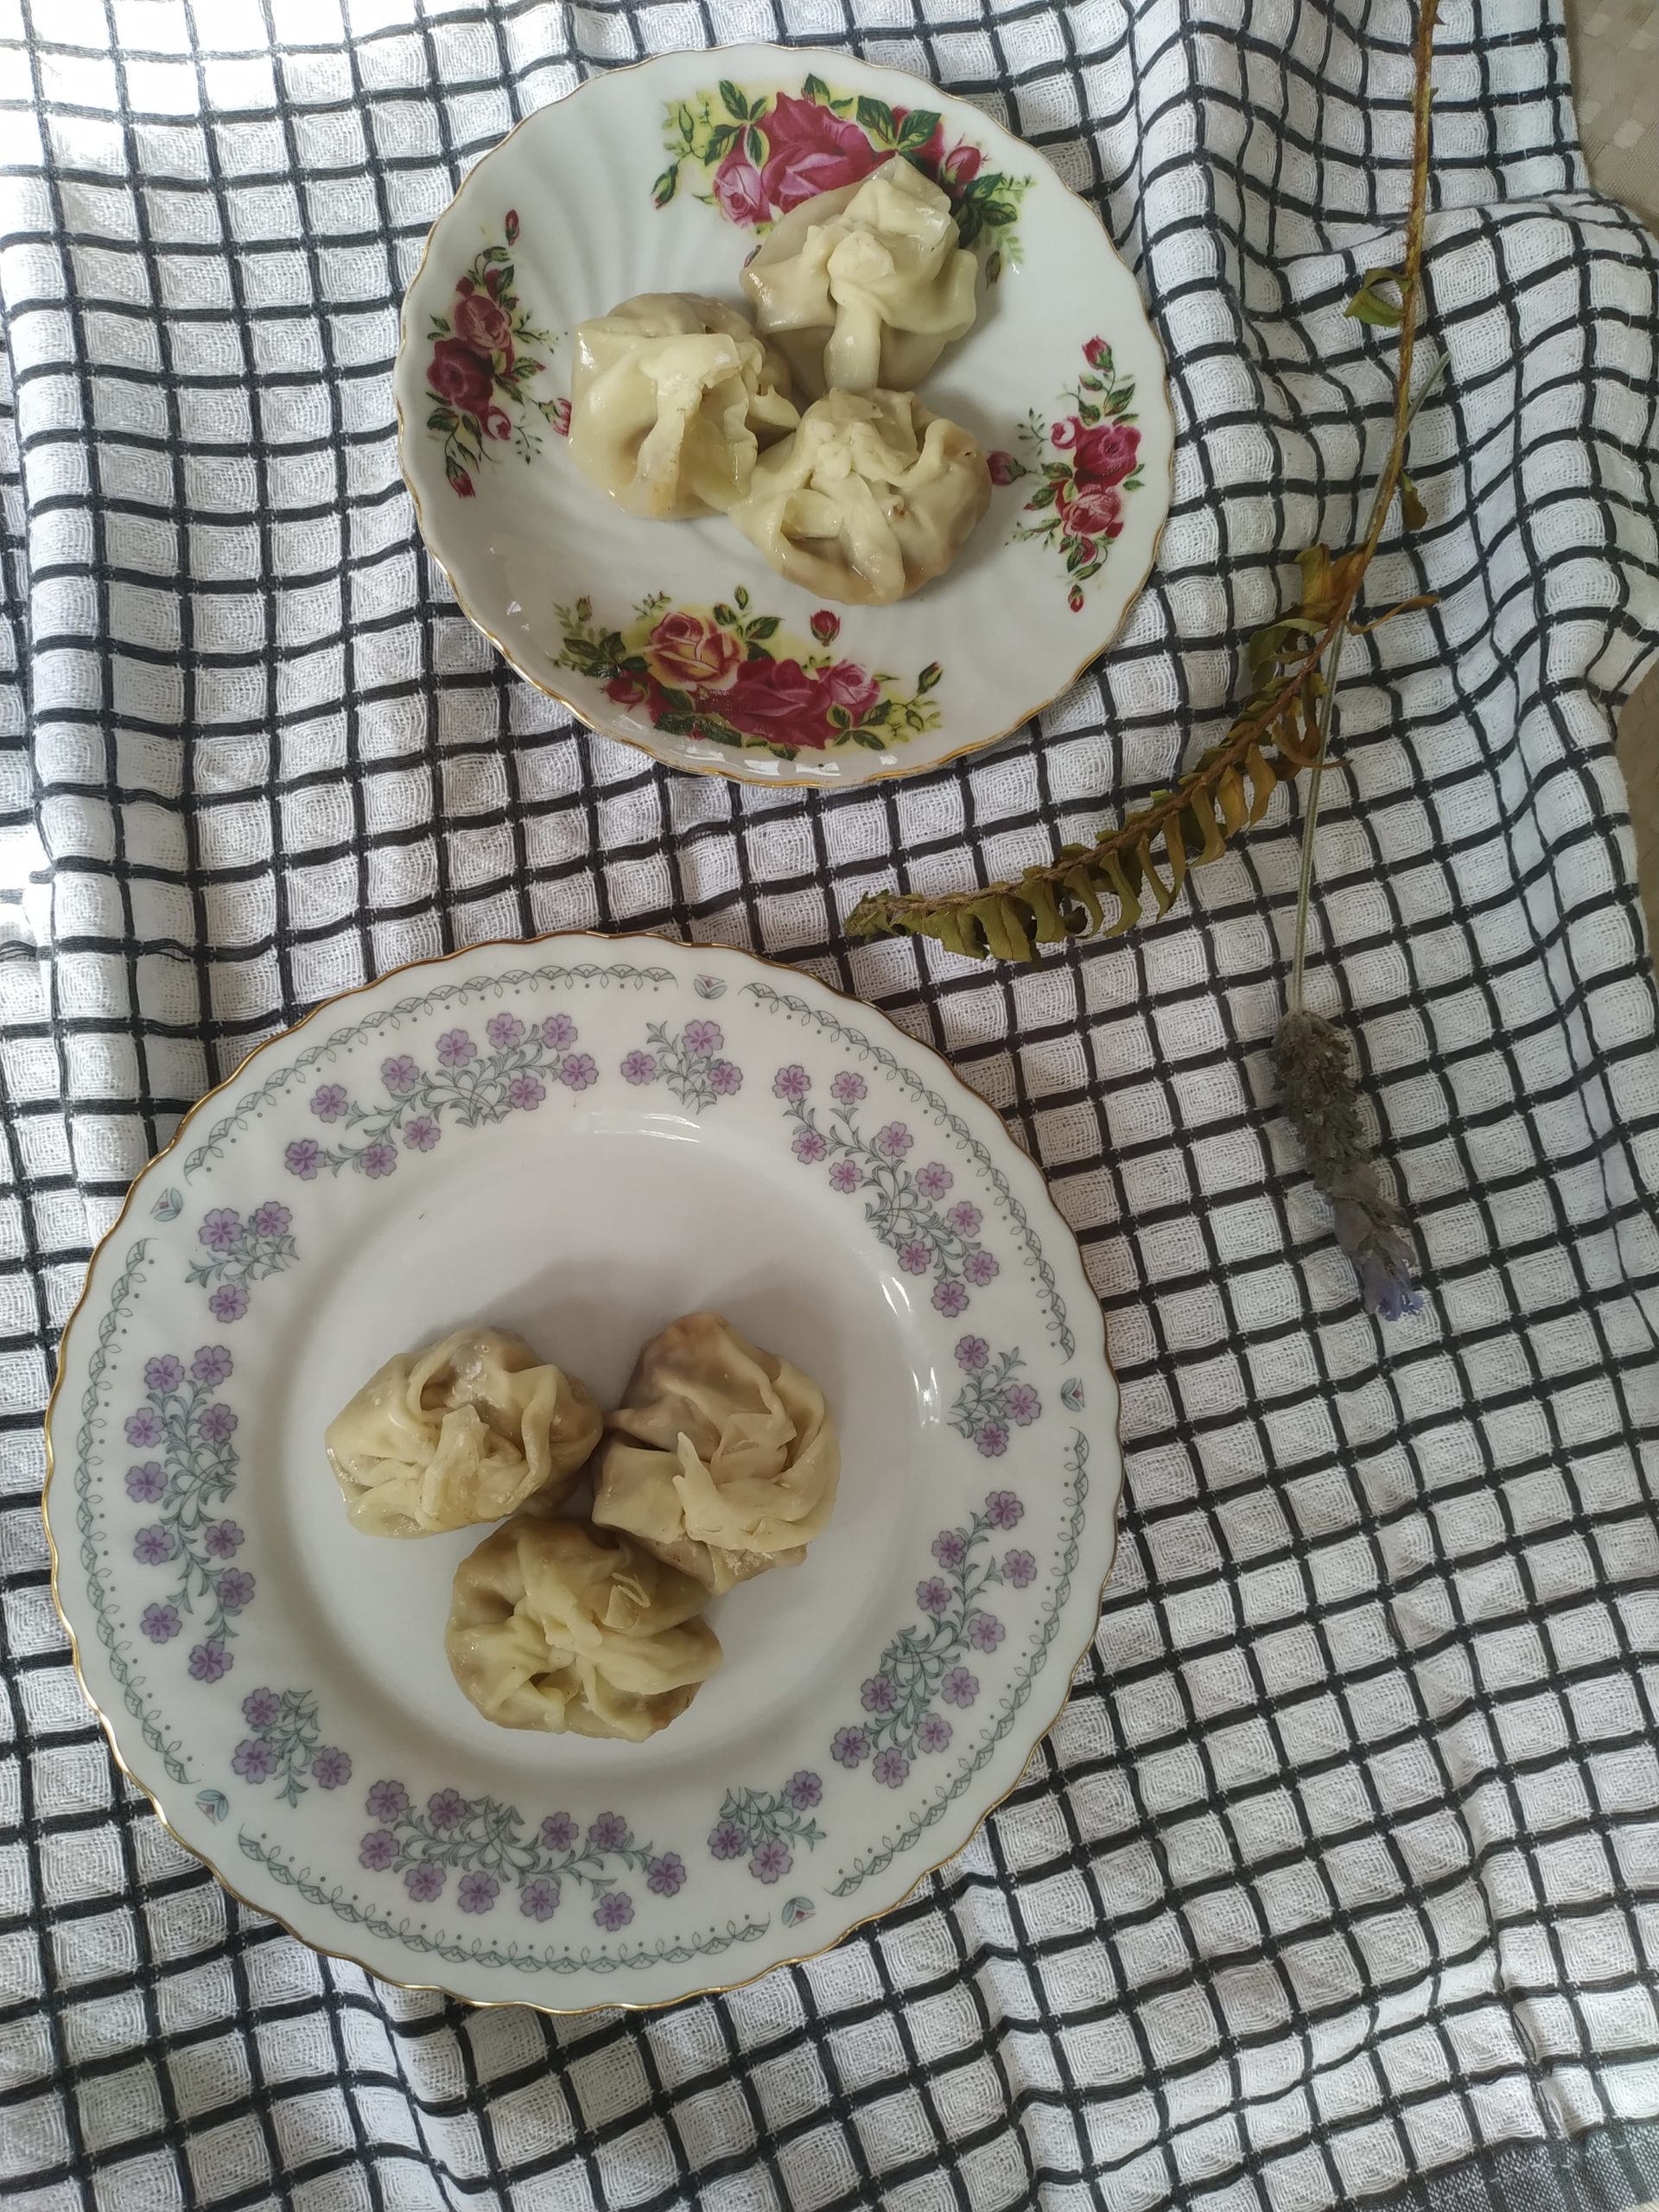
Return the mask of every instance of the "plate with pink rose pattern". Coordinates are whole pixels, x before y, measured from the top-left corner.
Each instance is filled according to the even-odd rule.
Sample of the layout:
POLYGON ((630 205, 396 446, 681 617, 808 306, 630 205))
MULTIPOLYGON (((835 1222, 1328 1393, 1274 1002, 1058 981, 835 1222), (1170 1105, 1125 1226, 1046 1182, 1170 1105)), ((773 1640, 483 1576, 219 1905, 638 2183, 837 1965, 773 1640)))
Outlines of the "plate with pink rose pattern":
POLYGON ((66 1338, 48 1428, 55 1589, 85 1686, 124 1762, 175 1833, 239 1894, 311 1942, 397 1981, 556 2010, 670 2002, 815 1953, 893 1904, 957 1850, 1018 1778, 1095 1631, 1121 1489, 1116 1403, 1096 1296, 1039 1173, 988 1107, 882 1015, 742 953, 653 939, 569 935, 424 963, 334 1002, 265 1047, 191 1113, 99 1249, 66 1338), (453 1571, 484 1531, 397 1542, 351 1527, 321 1447, 329 1417, 386 1357, 478 1318, 515 1328, 613 1404, 640 1344, 678 1313, 712 1306, 818 1380, 840 1428, 844 1466, 834 1516, 800 1567, 767 1573, 710 1605, 724 1659, 684 1714, 643 1745, 498 1729, 456 1688, 442 1646, 453 1571))
POLYGON ((402 465, 426 539, 466 613, 522 673, 602 734, 641 746, 671 766, 760 780, 839 785, 923 770, 1013 732, 1065 688, 1111 642, 1149 571, 1171 496, 1173 434, 1162 354, 1133 278, 1094 213, 1044 158, 977 109, 919 80, 835 51, 755 47, 671 54, 591 81, 528 118, 477 163, 435 227, 405 300, 395 378, 402 465), (658 524, 629 516, 579 474, 567 448, 574 327, 639 293, 691 289, 742 305, 741 267, 777 217, 816 194, 856 181, 896 154, 912 161, 949 194, 961 239, 981 260, 978 321, 920 386, 926 404, 971 429, 992 459, 993 505, 954 569, 912 599, 888 608, 830 605, 779 577, 722 518, 658 524))

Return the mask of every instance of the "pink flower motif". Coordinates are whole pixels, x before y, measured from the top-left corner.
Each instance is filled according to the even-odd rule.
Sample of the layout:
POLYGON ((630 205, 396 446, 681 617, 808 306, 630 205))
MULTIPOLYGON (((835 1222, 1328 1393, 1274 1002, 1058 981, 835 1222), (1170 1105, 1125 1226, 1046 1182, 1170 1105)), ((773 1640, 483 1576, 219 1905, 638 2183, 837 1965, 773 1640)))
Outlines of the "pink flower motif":
POLYGON ((831 1756, 839 1764, 849 1770, 857 1766, 868 1754, 869 1745, 865 1732, 857 1726, 844 1726, 836 1732, 831 1744, 831 1756))
POLYGON ((463 1876, 457 1893, 457 1904, 460 1910, 471 1914, 481 1914, 492 1909, 499 1894, 499 1885, 496 1879, 484 1872, 474 1871, 463 1876))
POLYGON ((125 1488, 130 1497, 138 1503, 154 1503, 162 1497, 165 1485, 165 1477, 160 1463, 151 1460, 130 1467, 125 1478, 125 1488))
POLYGON ((861 1688, 861 1700, 865 1711, 880 1715, 892 1713, 896 1700, 895 1686, 889 1676, 878 1675, 864 1681, 861 1688))
POLYGON ((810 1809, 821 1802, 823 1792, 822 1780, 814 1771, 803 1770, 794 1772, 785 1784, 782 1794, 787 1802, 798 1810, 810 1809))
POLYGON ((546 1085, 535 1073, 522 1071, 510 1078, 507 1089, 507 1097, 510 1107, 517 1110, 533 1111, 545 1100, 547 1094, 546 1085))
POLYGON ((832 1078, 830 1088, 831 1095, 838 1104, 850 1106, 861 1101, 868 1094, 868 1086, 864 1078, 855 1071, 843 1069, 832 1078))
POLYGON ((859 1188, 861 1179, 861 1171, 854 1161, 844 1159, 836 1162, 830 1170, 829 1179, 832 1188, 843 1194, 849 1194, 859 1188))
POLYGON ((998 449, 987 454, 987 465, 993 484, 999 486, 1006 486, 1025 473, 1022 467, 1008 452, 998 449))
POLYGON ((143 1377, 147 1389, 164 1395, 177 1389, 183 1380, 184 1370, 182 1363, 171 1354, 149 1358, 144 1364, 143 1377))
POLYGON ((504 1012, 493 1016, 486 1024, 486 1036, 491 1046, 498 1050, 511 1049, 521 1043, 525 1034, 524 1024, 512 1014, 504 1012))
POLYGON ((404 1886, 409 1896, 416 1903, 430 1903, 440 1895, 444 1886, 445 1876, 443 1870, 429 1861, 423 1861, 409 1868, 404 1876, 404 1886))
POLYGON ((921 1610, 935 1618, 948 1611, 950 1600, 950 1589, 941 1577, 932 1576, 918 1583, 916 1591, 917 1602, 921 1610))
POLYGON ((223 1643, 215 1639, 197 1646, 191 1650, 188 1662, 188 1670, 192 1679, 205 1683, 213 1683, 222 1679, 231 1669, 233 1663, 232 1657, 223 1643))
POLYGON ((133 1546, 133 1556, 139 1563, 148 1566, 158 1565, 174 1556, 177 1548, 177 1541, 172 1532, 162 1524, 153 1524, 139 1529, 133 1546))
POLYGON ((485 293, 475 292, 455 302, 452 319, 455 334, 479 353, 486 354, 512 350, 512 325, 505 311, 485 293))
POLYGON ((774 1096, 789 1103, 798 1103, 806 1097, 810 1089, 810 1080, 804 1068, 797 1063, 779 1070, 773 1080, 772 1088, 774 1096))
POLYGON ((1016 1424, 1022 1427, 1028 1426, 1040 1416, 1042 1408, 1040 1396, 1032 1385, 1023 1382, 1017 1382, 1009 1386, 1003 1395, 1004 1409, 1009 1418, 1016 1424))
POLYGON ((1109 347, 1104 339, 1097 335, 1086 342, 1083 350, 1085 360, 1091 368, 1099 369, 1109 357, 1109 347))
POLYGON ((393 1173, 397 1166, 396 1149, 390 1141, 383 1139, 371 1144, 358 1156, 354 1163, 359 1172, 372 1179, 378 1179, 393 1173))
POLYGON ((1084 602, 1084 594, 1081 585, 1074 583, 1068 591, 1067 601, 1068 606, 1071 611, 1075 613, 1082 611, 1084 602))
POLYGON ((199 1347, 191 1363, 190 1372, 194 1378, 205 1384, 217 1386, 228 1379, 232 1371, 232 1357, 228 1349, 221 1345, 199 1347))
POLYGON ((953 1185, 954 1176, 939 1163, 929 1163, 917 1172, 916 1181, 918 1190, 931 1201, 943 1197, 953 1185))
POLYGON ((946 1216, 947 1224, 960 1235, 965 1236, 973 1236, 980 1228, 982 1217, 979 1209, 969 1202, 963 1201, 952 1207, 946 1216))
POLYGON ((248 1310, 250 1300, 246 1288, 240 1283, 227 1282, 218 1287, 209 1299, 210 1310, 221 1323, 231 1323, 243 1317, 248 1310))
POLYGON ((709 1085, 718 1096, 731 1096, 741 1089, 743 1078, 741 1070, 728 1059, 721 1058, 711 1062, 708 1072, 709 1085))
POLYGON ((684 691, 722 693, 733 687, 744 658, 744 646, 733 634, 709 620, 686 613, 675 612, 664 615, 652 629, 645 652, 648 668, 662 684, 684 691))
POLYGON ((652 1858, 647 1862, 646 1882, 648 1890, 654 1895, 671 1897, 676 1896, 685 1882, 686 1871, 679 1854, 671 1852, 652 1858))
POLYGON ((397 1853, 397 1840, 390 1831, 382 1828, 368 1832, 362 1839, 359 1853, 359 1864, 371 1871, 382 1872, 390 1866, 397 1853))
POLYGON ((1051 437, 1055 445, 1073 454, 1072 467, 1080 492, 1085 483, 1110 488, 1121 484, 1137 467, 1140 431, 1135 426, 1110 421, 1084 427, 1076 416, 1065 426, 1057 426, 1051 437))
POLYGON ((938 171, 940 182, 953 193, 963 190, 978 176, 984 158, 979 149, 960 143, 941 160, 938 171))
POLYGON ((903 1271, 913 1274, 922 1274, 928 1271, 931 1256, 929 1248, 925 1244, 914 1241, 908 1241, 900 1244, 898 1249, 899 1264, 903 1271))
POLYGON ((941 1715, 935 1713, 925 1714, 917 1729, 917 1742, 922 1751, 932 1753, 944 1750, 950 1742, 953 1732, 950 1724, 941 1715))
POLYGON ((284 1163, 289 1172, 300 1179, 308 1181, 315 1179, 324 1159, 323 1148, 314 1140, 308 1138, 289 1142, 284 1150, 284 1163))
POLYGON ((982 1370, 988 1362, 990 1349, 986 1338, 969 1333, 957 1341, 955 1356, 959 1365, 965 1372, 970 1373, 982 1370))
POLYGON ((748 157, 741 135, 718 166, 712 183, 715 199, 728 221, 740 227, 753 227, 767 219, 770 212, 760 174, 748 157))
POLYGON ((219 1403, 208 1407, 201 1414, 198 1423, 199 1434, 206 1440, 213 1444, 224 1444, 238 1426, 238 1417, 228 1405, 219 1403))
POLYGON ((569 398, 563 396, 553 402, 552 425, 557 435, 569 438, 572 415, 572 405, 569 398))
POLYGON ((253 1599, 256 1587, 256 1577, 245 1569, 232 1567, 221 1571, 215 1584, 215 1594, 220 1608, 226 1612, 240 1611, 253 1599))
POLYGON ((162 1440, 162 1429, 159 1416, 152 1409, 142 1408, 127 1417, 124 1426, 124 1433, 129 1443, 138 1448, 148 1449, 157 1446, 162 1440))
POLYGON ((721 1822, 711 1832, 708 1840, 710 1854, 718 1860, 729 1860, 740 1855, 744 1847, 744 1840, 741 1830, 731 1822, 721 1822))
POLYGON ((452 1069, 465 1065, 476 1056, 476 1048, 467 1031, 458 1027, 447 1032, 437 1040, 437 1056, 442 1065, 452 1069))
POLYGON ((459 412, 476 416, 489 402, 493 385, 492 365, 461 337, 445 337, 436 341, 427 373, 429 388, 435 397, 448 403, 459 412))
POLYGON ((240 1215, 233 1210, 221 1209, 211 1211, 207 1215, 198 1232, 199 1241, 211 1250, 221 1254, 233 1249, 241 1236, 243 1226, 240 1215))
POLYGON ((963 1273, 969 1281, 980 1287, 987 1286, 1000 1272, 1000 1264, 992 1255, 984 1251, 977 1251, 968 1255, 963 1264, 963 1273))
POLYGON ((896 1789, 905 1782, 910 1771, 908 1759, 895 1747, 890 1746, 877 1754, 872 1770, 874 1778, 887 1787, 896 1789))
POLYGON ((317 1090, 311 1100, 311 1111, 320 1121, 331 1123, 339 1120, 349 1111, 350 1100, 344 1086, 339 1084, 326 1084, 317 1090))
POLYGON ((406 1053, 389 1058, 382 1063, 380 1072, 383 1084, 394 1093, 406 1093, 415 1089, 420 1082, 420 1071, 414 1058, 406 1053))
POLYGON ((958 1665, 948 1672, 941 1686, 941 1694, 946 1702, 963 1709, 972 1705, 978 1694, 980 1685, 977 1678, 965 1667, 958 1665))
POLYGON ((459 1792, 451 1787, 432 1794, 429 1798, 427 1810, 435 1826, 442 1829, 450 1828, 459 1824, 467 1814, 467 1803, 459 1792))
POLYGON ((539 1923, 548 1920, 556 1910, 561 1897, 560 1885, 550 1876, 537 1875, 531 1878, 523 1885, 519 1893, 520 1914, 539 1923))
POLYGON ((245 1532, 234 1520, 227 1518, 208 1522, 204 1529, 204 1541, 207 1550, 215 1559, 226 1560, 233 1556, 245 1540, 245 1532))
POLYGON ((257 1784, 269 1778, 277 1763, 277 1755, 270 1745, 252 1739, 245 1739, 235 1747, 231 1762, 234 1771, 250 1783, 257 1784))
POLYGON ((1014 1587, 1022 1589, 1028 1586, 1035 1578, 1038 1571, 1035 1558, 1028 1550, 1011 1548, 1004 1556, 1001 1571, 1004 1580, 1014 1587))
POLYGON ((241 1709, 245 1719, 250 1726, 257 1729, 268 1728, 276 1720, 281 1710, 281 1701, 275 1692, 267 1688, 251 1692, 243 1700, 241 1709))
POLYGON ((559 1079, 566 1087, 579 1092, 590 1087, 598 1081, 598 1069, 592 1056, 586 1053, 567 1055, 559 1071, 559 1079))
POLYGON ((547 1017, 542 1024, 542 1033, 544 1044, 551 1051, 563 1052, 576 1041, 577 1033, 576 1025, 568 1014, 561 1013, 547 1017))
POLYGON ((609 1932, 616 1932, 631 1923, 634 1916, 634 1909, 631 1897, 624 1891, 613 1891, 607 1893, 599 1901, 593 1916, 595 1924, 609 1932))
POLYGON ((634 1049, 626 1054, 620 1065, 620 1071, 629 1084, 637 1086, 649 1084, 656 1080, 658 1073, 658 1063, 653 1056, 642 1049, 634 1049))
POLYGON ((769 155, 760 176, 769 213, 781 213, 819 194, 860 181, 877 164, 877 151, 857 124, 810 99, 780 92, 762 124, 769 155))
POLYGON ((688 1052, 699 1056, 709 1056, 718 1052, 724 1044, 723 1032, 718 1023, 700 1020, 687 1022, 683 1032, 683 1044, 688 1052))
POLYGON ((1070 535, 1083 540, 1113 539, 1122 534, 1123 515, 1122 495, 1116 489, 1089 485, 1081 488, 1074 498, 1062 504, 1060 510, 1064 530, 1070 535))
POLYGON ((960 1566, 967 1554, 967 1541, 961 1530, 950 1529, 939 1532, 931 1548, 933 1555, 941 1565, 952 1569, 960 1566))
POLYGON ((371 1786, 365 1802, 365 1809, 378 1821, 393 1820, 408 1809, 410 1802, 407 1790, 399 1782, 382 1780, 371 1786))
POLYGON ((556 1852, 565 1852, 576 1841, 580 1832, 578 1824, 568 1812, 560 1811, 548 1816, 542 1822, 539 1833, 541 1841, 544 1847, 556 1852))
POLYGON ((1006 1452, 1010 1434, 1005 1423, 989 1419, 975 1432, 975 1441, 981 1455, 989 1458, 1001 1457, 1006 1452))
POLYGON ((975 1613, 969 1620, 967 1630, 969 1642, 980 1651, 988 1654, 995 1650, 1003 1640, 1006 1633, 1003 1624, 993 1615, 983 1611, 975 1613))
POLYGON ((834 642, 841 628, 840 618, 829 609, 819 609, 810 619, 810 627, 814 637, 819 643, 827 645, 834 642))
POLYGON ((791 1148, 795 1157, 804 1164, 815 1164, 826 1158, 828 1147, 825 1139, 817 1129, 803 1128, 793 1137, 791 1148))
POLYGON ((904 1123, 895 1121, 883 1126, 877 1133, 874 1141, 874 1149, 893 1160, 901 1160, 912 1147, 914 1141, 911 1132, 904 1123))
POLYGON ((407 1148, 423 1154, 429 1153, 438 1142, 442 1133, 440 1123, 433 1115, 419 1114, 410 1117, 404 1130, 404 1142, 407 1148))
POLYGON ((339 1747, 325 1746, 317 1751, 312 1764, 312 1777, 321 1789, 330 1789, 341 1786, 350 1779, 353 1769, 350 1756, 339 1747))
POLYGON ((290 1209, 274 1200, 263 1203, 254 1212, 251 1219, 255 1231, 263 1237, 284 1235, 291 1226, 292 1217, 290 1209))
POLYGON ((772 1885, 792 1866, 792 1855, 780 1838, 769 1838, 760 1843, 751 1855, 749 1865, 752 1874, 764 1885, 772 1885))
POLYGON ((953 1318, 964 1311, 969 1302, 969 1294, 959 1281, 950 1280, 938 1282, 933 1290, 931 1302, 936 1310, 948 1318, 953 1318))
POLYGON ((601 1813, 589 1827, 588 1839, 594 1848, 602 1853, 615 1851, 626 1847, 631 1840, 629 1826, 624 1816, 613 1812, 601 1813))
POLYGON ((1012 1530, 1023 1519, 1024 1509, 1022 1503, 1016 1494, 1008 1490, 999 1490, 988 1494, 984 1513, 990 1526, 1004 1532, 1012 1530))

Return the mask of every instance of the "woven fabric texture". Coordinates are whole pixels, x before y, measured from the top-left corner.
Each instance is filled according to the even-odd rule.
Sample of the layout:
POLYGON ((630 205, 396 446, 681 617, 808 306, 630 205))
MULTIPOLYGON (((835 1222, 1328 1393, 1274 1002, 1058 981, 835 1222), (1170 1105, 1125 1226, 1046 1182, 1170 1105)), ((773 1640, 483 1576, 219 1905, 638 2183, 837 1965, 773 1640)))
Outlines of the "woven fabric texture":
POLYGON ((1432 589, 1439 602, 1351 648, 1319 847, 1312 995, 1347 1021, 1423 1262, 1424 1313, 1386 1331, 1367 1318, 1270 1094, 1301 817, 1290 791, 1155 924, 1019 972, 844 938, 840 919, 866 889, 1006 874, 1165 782, 1224 727, 1247 637, 1285 603, 1297 548, 1355 531, 1386 441, 1393 340, 1341 314, 1364 268, 1398 259, 1408 181, 1411 14, 1402 0, 0 0, 0 244, 6 639, 0 701, 0 2196, 32 2212, 180 2207, 563 2208, 1307 2212, 1403 2191, 1402 2204, 1618 2207, 1659 2193, 1659 1080, 1655 1003, 1609 721, 1659 634, 1659 248, 1630 214, 1586 190, 1555 0, 1448 4, 1439 42, 1424 343, 1451 362, 1413 437, 1428 525, 1378 558, 1371 605, 1432 589), (576 925, 745 944, 856 993, 945 1052, 1041 1162, 1084 1248, 1123 1387, 1129 1491, 1120 1565, 1071 1707, 980 1838, 888 1920, 808 1965, 649 2018, 467 2010, 317 1956, 223 1892, 118 1774, 68 1663, 36 1504, 52 1351, 90 1250, 144 1159, 250 1046, 360 978, 462 943, 576 925), (676 775, 575 728, 472 632, 421 550, 397 465, 389 385, 401 289, 460 176, 520 116, 652 49, 760 37, 862 54, 929 76, 1026 135, 1097 208, 1140 279, 1167 350, 1180 434, 1175 500, 1157 572, 1111 658, 1014 741, 932 776, 829 798, 676 775))

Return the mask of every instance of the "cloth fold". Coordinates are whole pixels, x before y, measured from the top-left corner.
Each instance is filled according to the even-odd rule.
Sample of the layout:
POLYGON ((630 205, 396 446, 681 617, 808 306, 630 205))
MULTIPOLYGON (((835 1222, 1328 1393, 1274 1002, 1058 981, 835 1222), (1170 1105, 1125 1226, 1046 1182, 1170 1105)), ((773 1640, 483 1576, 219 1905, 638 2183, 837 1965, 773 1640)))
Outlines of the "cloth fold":
POLYGON ((1149 793, 1224 728, 1248 635, 1281 607, 1300 547, 1357 529, 1387 435, 1392 340, 1342 315, 1364 269, 1397 254, 1408 182, 1411 12, 1402 0, 706 1, 696 8, 465 0, 15 0, 0 8, 0 308, 6 649, 0 683, 0 2194, 35 2212, 208 2208, 964 2208, 1615 2207, 1659 2196, 1659 1086, 1655 994, 1608 721, 1659 635, 1659 248, 1633 218, 1586 189, 1556 0, 1447 5, 1439 41, 1424 345, 1451 358, 1411 447, 1428 525, 1378 556, 1370 597, 1440 596, 1350 651, 1319 840, 1313 1001, 1346 1022, 1423 1265, 1424 1313, 1385 1331, 1367 1319, 1269 1090, 1300 841, 1294 791, 1155 923, 1020 972, 843 938, 840 919, 866 889, 1006 874, 1149 793), (744 944, 857 993, 946 1052, 1042 1163, 1084 1247, 1123 1387, 1129 1489, 1120 1563, 1071 1705, 974 1845, 890 1917, 810 1963, 651 2018, 473 2012, 314 1955, 225 1894, 115 1771, 55 1625, 36 1502, 49 1357, 87 1254, 144 1158, 251 1045, 364 976, 461 943, 575 925, 744 944), (574 728, 471 631, 421 549, 397 467, 389 381, 401 289, 461 175, 519 116, 658 46, 764 36, 901 65, 1007 121, 1093 200, 1140 279, 1166 347, 1180 431, 1175 501, 1156 573, 1110 658, 1014 741, 930 776, 832 798, 679 776, 574 728))

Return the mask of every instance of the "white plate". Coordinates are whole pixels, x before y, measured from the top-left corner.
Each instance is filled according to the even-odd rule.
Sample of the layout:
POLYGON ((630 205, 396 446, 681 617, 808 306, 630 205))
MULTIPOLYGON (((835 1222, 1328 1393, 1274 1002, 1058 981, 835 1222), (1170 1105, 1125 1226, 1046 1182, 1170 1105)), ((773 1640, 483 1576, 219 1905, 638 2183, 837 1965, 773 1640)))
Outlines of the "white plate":
POLYGON ((257 1052, 137 1180, 66 1336, 48 1432, 56 1589, 85 1685, 123 1761, 177 1835, 251 1904, 391 1980, 557 2009, 667 2002, 815 1952, 904 1897, 1014 1785, 1092 1634, 1112 1553, 1122 1469, 1097 1302, 1039 1176, 987 1107, 880 1015, 736 951, 571 936, 425 963, 337 1001, 257 1052), (350 1528, 320 1441, 326 1421, 383 1359, 480 1315, 515 1327, 614 1402, 641 1341, 680 1312, 710 1305, 820 1380, 842 1431, 844 1469, 835 1517, 800 1567, 768 1573, 710 1606, 726 1658, 684 1716, 643 1746, 499 1730, 461 1696, 442 1648, 452 1572, 484 1532, 407 1541, 368 1539, 350 1528))
POLYGON ((1131 277, 1094 214, 1043 158, 975 109, 919 80, 842 55, 759 46, 671 54, 598 79, 530 118, 478 163, 435 226, 405 302, 395 379, 402 463, 427 541, 467 613, 521 672, 604 734, 641 745, 671 765, 766 780, 840 785, 926 768, 1010 733, 1062 690, 1110 641, 1148 573, 1170 498, 1173 436, 1162 355, 1131 277), (658 524, 631 518, 581 477, 564 448, 573 326, 639 292, 690 289, 741 302, 741 268, 773 213, 864 172, 900 144, 944 181, 984 264, 977 325, 923 384, 922 397, 981 438, 1001 481, 988 515, 955 569, 910 601, 886 608, 830 607, 780 578, 723 519, 658 524), (740 685, 728 682, 734 645, 747 656, 740 685))

